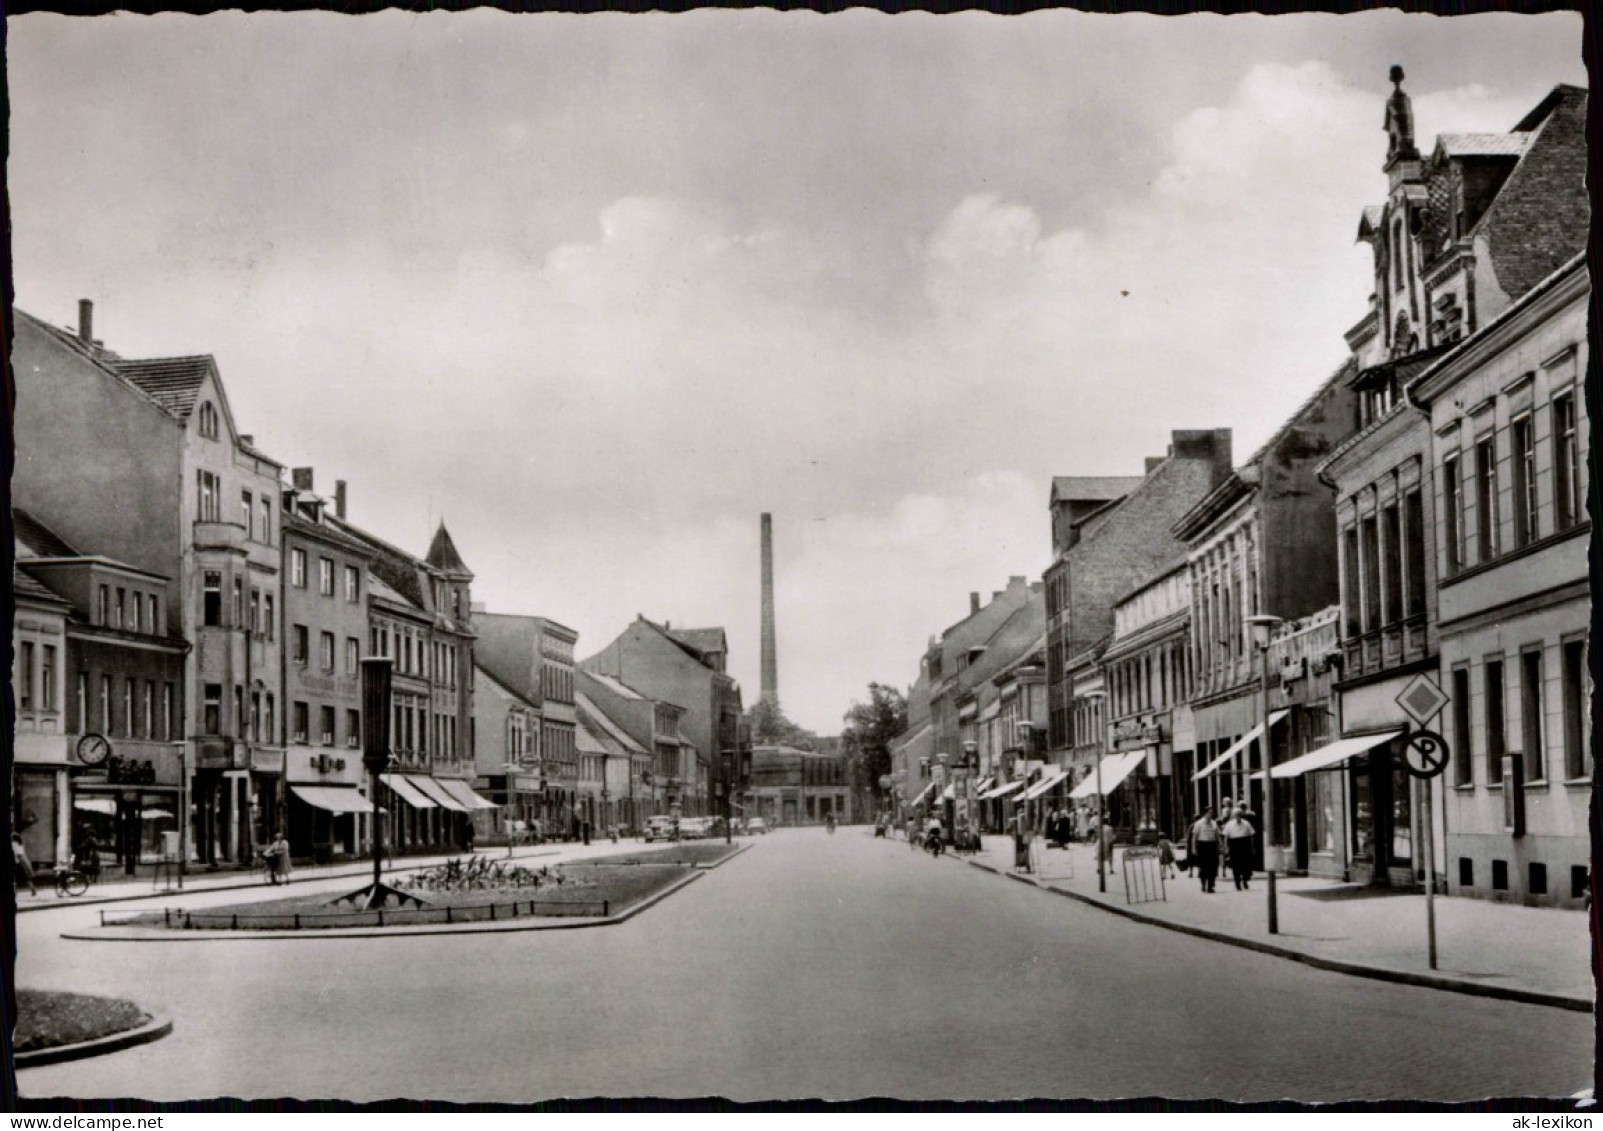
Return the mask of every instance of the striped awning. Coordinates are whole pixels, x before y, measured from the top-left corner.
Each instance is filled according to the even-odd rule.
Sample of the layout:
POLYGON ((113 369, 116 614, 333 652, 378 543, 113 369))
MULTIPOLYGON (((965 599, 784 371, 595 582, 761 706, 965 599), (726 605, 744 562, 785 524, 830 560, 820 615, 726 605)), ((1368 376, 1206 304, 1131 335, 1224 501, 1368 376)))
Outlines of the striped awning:
POLYGON ((313 806, 333 813, 371 813, 374 806, 353 786, 300 785, 292 783, 289 788, 298 798, 313 806))
MULTIPOLYGON (((1258 739, 1264 731, 1264 723, 1259 723, 1219 755, 1193 775, 1193 782, 1210 775, 1227 762, 1233 759, 1250 744, 1258 739)), ((1284 708, 1270 713, 1267 724, 1272 728, 1290 713, 1284 708)))
POLYGON ((437 804, 411 783, 406 776, 398 774, 381 774, 380 781, 409 805, 418 809, 429 809, 438 808, 437 804))

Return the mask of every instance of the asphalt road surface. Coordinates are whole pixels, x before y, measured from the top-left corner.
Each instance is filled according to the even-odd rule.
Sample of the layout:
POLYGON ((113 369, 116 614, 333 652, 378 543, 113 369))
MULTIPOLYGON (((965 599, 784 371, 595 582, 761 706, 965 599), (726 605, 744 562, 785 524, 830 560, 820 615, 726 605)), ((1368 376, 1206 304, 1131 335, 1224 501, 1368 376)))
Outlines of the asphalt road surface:
MULTIPOLYGON (((25 1097, 437 1099, 460 1102, 529 1102, 558 1097, 898 1098, 1133 1097, 1330 1100, 1569 1095, 1589 1084, 1592 1019, 1582 1014, 1353 978, 1124 920, 947 859, 938 861, 857 828, 781 831, 750 841, 750 850, 620 927, 531 933, 336 940, 97 942, 61 940, 58 931, 94 920, 91 907, 22 915, 19 985, 128 996, 175 1020, 174 1034, 153 1044, 88 1060, 24 1070, 17 1077, 25 1097)), ((184 897, 188 907, 240 901, 233 892, 184 897)))

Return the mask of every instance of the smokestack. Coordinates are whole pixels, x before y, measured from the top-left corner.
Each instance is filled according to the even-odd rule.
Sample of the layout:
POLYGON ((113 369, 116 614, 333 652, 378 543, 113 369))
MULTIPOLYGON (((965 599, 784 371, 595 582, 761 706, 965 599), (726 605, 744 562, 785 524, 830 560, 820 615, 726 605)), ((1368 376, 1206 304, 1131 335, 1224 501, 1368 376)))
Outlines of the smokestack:
POLYGON ((314 489, 314 469, 310 467, 302 467, 300 468, 293 468, 291 473, 292 485, 295 490, 311 493, 314 489))
POLYGON ((777 702, 777 655, 774 600, 772 527, 771 513, 761 514, 761 678, 760 701, 777 702))
POLYGON ((978 613, 981 608, 981 599, 979 591, 971 591, 970 596, 970 615, 978 613))
POLYGON ((343 521, 346 517, 347 485, 345 480, 336 480, 335 489, 335 513, 337 518, 343 521))
POLYGON ((78 303, 79 310, 78 327, 78 336, 81 342, 86 345, 93 345, 93 304, 91 300, 81 298, 78 303))

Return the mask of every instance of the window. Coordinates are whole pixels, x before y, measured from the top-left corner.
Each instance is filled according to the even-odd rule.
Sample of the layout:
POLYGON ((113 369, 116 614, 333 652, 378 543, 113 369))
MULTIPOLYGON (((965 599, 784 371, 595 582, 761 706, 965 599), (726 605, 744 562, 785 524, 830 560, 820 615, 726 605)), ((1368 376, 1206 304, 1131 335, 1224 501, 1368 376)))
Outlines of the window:
POLYGON ((1380 516, 1382 547, 1382 591, 1385 623, 1394 624, 1402 619, 1402 562, 1400 517, 1397 505, 1392 505, 1383 509, 1380 516))
POLYGON ((320 743, 325 746, 334 746, 335 728, 335 707, 325 705, 320 707, 320 743))
POLYGON ((264 696, 263 727, 265 741, 272 743, 277 741, 275 728, 276 720, 276 700, 273 693, 269 692, 264 696))
POLYGON ((113 727, 112 680, 109 675, 102 675, 100 681, 100 733, 108 737, 113 734, 113 727))
POLYGON ((1422 616, 1425 612, 1425 568, 1424 563, 1425 541, 1421 491, 1416 489, 1405 494, 1403 515, 1404 529, 1403 538, 1404 566, 1406 573, 1406 614, 1411 617, 1422 616))
POLYGON ((306 574, 307 563, 305 551, 297 548, 291 550, 291 584, 297 588, 305 588, 307 583, 306 574))
POLYGON ((1445 572, 1449 574, 1455 573, 1463 567, 1463 498, 1459 457, 1455 454, 1444 459, 1442 466, 1443 498, 1443 517, 1445 548, 1445 572))
POLYGON ((261 589, 252 586, 250 597, 249 630, 251 635, 259 635, 261 631, 261 589))
POLYGON ((292 662, 305 666, 309 661, 309 631, 307 626, 297 624, 292 627, 292 662))
POLYGON ((158 635, 164 635, 159 618, 159 607, 157 595, 147 595, 146 600, 150 633, 158 635))
POLYGON ((154 739, 156 735, 155 698, 155 681, 147 680, 144 685, 143 719, 144 723, 142 734, 145 739, 154 739))
POLYGON ((1487 783, 1495 785, 1500 783, 1502 778, 1501 760, 1506 752, 1506 739, 1504 701, 1504 679, 1503 662, 1499 659, 1486 661, 1484 675, 1487 783))
POLYGON ((204 684, 203 695, 203 709, 202 730, 205 735, 216 735, 221 733, 221 717, 222 685, 214 683, 204 684))
POLYGON ((1546 781, 1542 718, 1543 706, 1542 683, 1542 653, 1538 648, 1522 653, 1520 657, 1521 673, 1521 723, 1523 751, 1525 762, 1525 779, 1527 783, 1546 781))
POLYGON ((1569 392, 1554 398, 1551 404, 1555 502, 1555 527, 1560 530, 1569 528, 1580 520, 1583 500, 1578 449, 1575 393, 1569 392))
POLYGON ((252 741, 258 742, 262 741, 261 725, 262 721, 262 692, 253 692, 251 699, 250 728, 250 737, 252 741))
POLYGON ((117 586, 113 618, 113 627, 120 629, 128 627, 126 603, 126 589, 117 586))
POLYGON ((108 585, 103 584, 98 587, 98 610, 99 614, 98 621, 100 625, 107 626, 111 625, 111 614, 110 589, 108 585))
POLYGON ((309 706, 306 702, 296 701, 292 707, 292 740, 297 742, 306 743, 309 727, 309 706))
POLYGON ((163 721, 161 739, 169 741, 179 738, 176 727, 175 714, 176 703, 175 696, 175 686, 171 681, 164 682, 162 703, 163 721))
POLYGON ((1473 783, 1470 695, 1470 673, 1467 667, 1454 668, 1451 674, 1451 685, 1453 732, 1453 765, 1455 785, 1466 786, 1473 783))
POLYGON ((1381 608, 1379 599, 1380 579, 1380 556, 1379 552, 1377 518, 1370 517, 1362 520, 1359 525, 1362 574, 1361 578, 1363 599, 1363 627, 1366 632, 1374 631, 1380 627, 1381 608))
POLYGON ((124 682, 122 704, 122 716, 123 732, 126 737, 131 738, 135 737, 136 727, 136 712, 135 707, 136 681, 131 678, 125 678, 124 682))
POLYGON ((243 583, 241 578, 235 577, 232 582, 232 617, 231 626, 236 628, 245 626, 245 611, 243 583))
POLYGON ((233 728, 235 737, 242 740, 247 737, 244 691, 242 686, 236 684, 233 691, 233 728))
POLYGON ((87 733, 91 728, 89 713, 88 686, 88 672, 81 671, 77 674, 75 697, 76 719, 72 722, 80 732, 87 733))
POLYGON ((221 622, 221 596, 222 576, 219 571, 205 571, 203 575, 203 624, 207 626, 218 626, 221 622))
POLYGON ((348 565, 344 567, 344 591, 345 599, 351 603, 358 603, 360 599, 360 583, 361 577, 360 570, 356 567, 348 565))
POLYGON ((269 495, 263 495, 259 501, 259 511, 260 527, 258 536, 260 541, 271 544, 272 540, 271 531, 272 501, 269 495))
POLYGON ((1515 546, 1523 546, 1535 540, 1538 534, 1537 478, 1535 464, 1535 450, 1532 417, 1527 413, 1512 422, 1510 428, 1511 456, 1513 482, 1514 528, 1515 546))
POLYGON ((332 672, 335 667, 335 637, 333 633, 324 631, 320 635, 320 660, 321 666, 324 671, 332 672))
POLYGON ((1476 442, 1475 450, 1476 503, 1477 511, 1477 561, 1482 564, 1492 559, 1498 552, 1499 507, 1496 462, 1495 436, 1489 434, 1476 442))
POLYGON ((35 644, 25 640, 21 645, 17 674, 18 682, 17 694, 20 709, 32 711, 33 701, 35 644))
POLYGON ((220 479, 216 474, 205 470, 197 470, 198 490, 198 520, 204 522, 216 522, 220 520, 220 479))
POLYGON ((39 695, 39 706, 41 710, 52 711, 57 710, 56 690, 57 668, 57 648, 53 645, 43 645, 41 649, 41 661, 39 695))
POLYGON ((358 710, 352 709, 346 709, 346 721, 345 746, 354 748, 359 746, 361 741, 360 726, 360 714, 358 710))
POLYGON ((254 517, 254 501, 252 493, 248 490, 242 490, 240 506, 241 510, 241 526, 246 537, 250 537, 253 531, 254 517))
POLYGON ((359 671, 360 663, 360 641, 353 637, 347 637, 346 642, 345 671, 349 675, 354 675, 359 671))
POLYGON ((276 639, 276 620, 274 595, 269 592, 264 595, 264 632, 267 640, 272 641, 276 639))
POLYGON ((1573 781, 1587 778, 1585 730, 1588 706, 1586 657, 1587 643, 1584 638, 1564 642, 1562 646, 1565 771, 1566 779, 1573 781))
POLYGON ((218 435, 218 413, 216 407, 208 401, 201 404, 198 414, 198 431, 203 438, 216 439, 218 435))
POLYGON ((327 557, 320 557, 319 562, 319 591, 322 596, 334 596, 334 563, 332 559, 327 557))

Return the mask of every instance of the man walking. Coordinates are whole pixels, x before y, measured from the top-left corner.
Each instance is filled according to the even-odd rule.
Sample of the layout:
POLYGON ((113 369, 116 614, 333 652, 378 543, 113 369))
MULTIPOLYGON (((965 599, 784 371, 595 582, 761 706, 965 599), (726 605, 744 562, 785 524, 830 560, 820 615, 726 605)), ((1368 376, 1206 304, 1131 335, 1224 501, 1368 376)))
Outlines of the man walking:
POLYGON ((1222 829, 1226 844, 1226 858, 1237 890, 1247 890, 1253 869, 1253 839, 1255 831, 1249 819, 1250 811, 1244 803, 1237 805, 1222 829))

